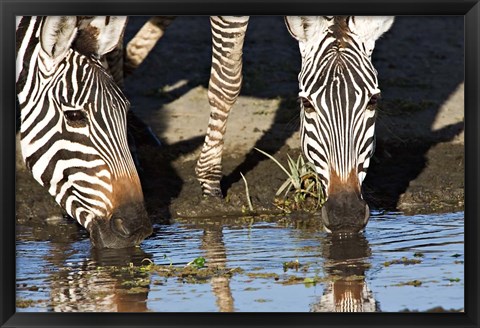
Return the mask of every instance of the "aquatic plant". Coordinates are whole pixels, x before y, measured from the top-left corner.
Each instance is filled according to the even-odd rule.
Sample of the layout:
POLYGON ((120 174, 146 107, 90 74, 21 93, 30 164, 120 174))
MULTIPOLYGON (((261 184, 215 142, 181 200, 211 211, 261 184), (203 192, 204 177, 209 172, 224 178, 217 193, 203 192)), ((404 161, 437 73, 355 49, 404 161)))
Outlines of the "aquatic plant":
POLYGON ((186 266, 192 266, 197 269, 200 269, 204 267, 206 262, 205 258, 201 257, 197 257, 197 258, 189 262, 186 266))
POLYGON ((275 158, 271 155, 262 150, 255 148, 255 149, 275 162, 286 174, 287 178, 277 191, 274 205, 283 211, 289 213, 293 210, 302 210, 308 212, 315 212, 322 207, 326 199, 323 193, 320 181, 316 172, 313 164, 306 162, 301 154, 300 154, 295 162, 287 153, 287 161, 288 169, 275 158))

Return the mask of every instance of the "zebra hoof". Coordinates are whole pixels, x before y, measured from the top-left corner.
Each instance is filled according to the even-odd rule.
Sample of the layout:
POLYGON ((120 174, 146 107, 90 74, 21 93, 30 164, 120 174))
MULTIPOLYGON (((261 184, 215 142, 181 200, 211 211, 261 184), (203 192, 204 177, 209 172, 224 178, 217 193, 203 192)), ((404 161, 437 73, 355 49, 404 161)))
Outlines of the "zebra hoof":
POLYGON ((208 197, 223 198, 223 194, 220 188, 211 188, 205 189, 207 188, 202 188, 203 190, 203 195, 204 197, 208 197))

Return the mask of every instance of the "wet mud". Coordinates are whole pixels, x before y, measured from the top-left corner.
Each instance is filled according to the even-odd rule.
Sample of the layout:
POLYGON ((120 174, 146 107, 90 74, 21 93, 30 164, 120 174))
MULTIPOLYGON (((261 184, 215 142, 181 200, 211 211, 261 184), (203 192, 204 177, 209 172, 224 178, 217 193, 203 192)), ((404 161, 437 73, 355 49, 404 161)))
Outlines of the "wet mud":
MULTIPOLYGON (((248 159, 224 157, 224 177, 222 184, 224 191, 224 198, 205 197, 201 193, 200 186, 194 175, 195 159, 172 165, 172 161, 182 154, 164 147, 143 146, 138 149, 142 165, 140 173, 147 209, 153 221, 159 223, 167 223, 180 217, 236 216, 256 214, 279 214, 284 213, 274 205, 276 191, 286 179, 286 174, 272 161, 255 150, 248 159), (245 185, 237 168, 243 159, 243 167, 249 167, 249 171, 242 171, 248 183, 248 189, 254 213, 249 211, 245 185)), ((464 207, 464 150, 462 145, 445 143, 437 145, 424 154, 421 144, 397 145, 389 145, 388 149, 378 147, 363 187, 365 198, 372 209, 380 210, 401 211, 407 214, 436 213, 462 211, 464 207)), ((17 222, 24 224, 33 221, 54 226, 62 221, 63 212, 48 193, 32 179, 28 171, 17 169, 17 222)), ((296 158, 300 153, 299 149, 292 149, 284 145, 274 156, 281 162, 286 163, 287 155, 296 158)), ((309 214, 300 211, 291 215, 304 216, 309 214)))

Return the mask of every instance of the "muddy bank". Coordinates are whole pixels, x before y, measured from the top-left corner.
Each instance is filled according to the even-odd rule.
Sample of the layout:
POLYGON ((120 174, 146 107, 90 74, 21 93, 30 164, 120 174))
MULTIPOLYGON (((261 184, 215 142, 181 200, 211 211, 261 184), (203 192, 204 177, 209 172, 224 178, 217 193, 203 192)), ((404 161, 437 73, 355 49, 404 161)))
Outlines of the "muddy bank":
MULTIPOLYGON (((463 175, 464 153, 462 144, 441 143, 426 151, 427 146, 420 144, 408 144, 402 145, 390 144, 382 145, 372 160, 372 164, 364 184, 364 195, 371 208, 381 210, 400 211, 410 214, 463 211, 464 202, 464 179, 463 175)), ((246 156, 238 158, 226 157, 224 161, 224 178, 222 182, 225 195, 225 199, 218 199, 202 196, 199 185, 194 175, 195 160, 189 160, 177 165, 162 167, 169 161, 161 160, 145 164, 143 173, 144 179, 143 185, 147 201, 151 214, 156 212, 159 217, 176 217, 240 215, 249 213, 245 184, 240 175, 242 171, 247 181, 251 202, 256 213, 283 213, 280 209, 274 205, 275 193, 287 177, 277 164, 254 150, 246 156)), ((293 149, 284 145, 274 156, 281 162, 286 163, 288 154, 295 159, 300 153, 299 149, 293 149)))
MULTIPOLYGON (((285 173, 271 160, 254 150, 244 157, 226 157, 224 161, 224 178, 221 182, 226 196, 222 199, 202 196, 199 184, 194 175, 195 160, 176 161, 182 154, 180 150, 175 151, 166 145, 159 149, 151 146, 140 146, 139 150, 142 166, 140 172, 147 208, 154 222, 167 222, 178 217, 234 216, 251 214, 248 208, 245 184, 241 178, 241 171, 247 180, 251 202, 256 213, 283 213, 280 209, 274 205, 275 193, 287 177, 285 173)), ((377 149, 364 185, 364 196, 372 209, 399 211, 409 214, 432 213, 462 211, 464 204, 464 155, 463 144, 441 143, 425 151, 426 145, 418 144, 397 145, 393 144, 382 144, 377 149)), ((43 221, 42 226, 56 230, 50 233, 59 236, 57 229, 67 229, 61 235, 76 237, 78 231, 70 230, 71 225, 62 223, 62 212, 45 190, 32 179, 27 171, 19 169, 17 173, 17 220, 20 224, 35 221, 43 221)), ((301 154, 299 150, 284 146, 274 156, 281 162, 286 164, 287 154, 294 158, 301 154)), ((292 215, 304 215, 300 212, 292 215)))
MULTIPOLYGON (((257 147, 275 156, 281 163, 286 163, 287 154, 294 158, 300 154, 298 132, 297 76, 300 66, 298 46, 288 33, 281 17, 252 17, 245 42, 244 53, 244 84, 241 95, 230 116, 225 144, 223 188, 225 199, 203 198, 194 174, 195 161, 199 154, 208 120, 207 84, 209 75, 211 47, 208 17, 180 17, 170 27, 151 55, 125 82, 127 95, 137 116, 149 125, 162 142, 162 147, 155 147, 142 134, 136 135, 141 166, 140 170, 147 208, 155 222, 163 222, 183 216, 242 215, 248 207, 242 173, 248 182, 252 205, 257 213, 280 211, 273 204, 275 193, 286 177, 276 164, 252 148, 257 147)), ((379 74, 382 97, 377 122, 377 148, 364 184, 364 194, 371 208, 403 211, 409 214, 458 211, 463 209, 464 190, 463 77, 463 17, 405 17, 398 17, 391 30, 378 41, 373 59, 379 74)), ((21 224, 36 218, 44 225, 61 221, 62 212, 50 196, 19 167, 17 171, 17 219, 21 224)), ((134 17, 125 34, 128 40, 146 19, 134 17)))

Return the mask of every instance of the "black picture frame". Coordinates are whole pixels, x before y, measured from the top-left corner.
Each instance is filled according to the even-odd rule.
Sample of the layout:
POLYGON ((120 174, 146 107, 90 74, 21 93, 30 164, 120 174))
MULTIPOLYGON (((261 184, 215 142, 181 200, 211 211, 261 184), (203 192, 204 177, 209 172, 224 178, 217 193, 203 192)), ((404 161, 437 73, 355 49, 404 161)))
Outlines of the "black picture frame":
POLYGON ((186 0, 92 1, 0 0, 0 10, 2 17, 0 22, 1 36, 0 49, 1 75, 0 99, 2 105, 0 111, 0 159, 1 200, 0 205, 1 260, 0 279, 0 327, 55 327, 64 326, 87 327, 130 326, 134 327, 233 326, 265 327, 270 326, 336 326, 340 327, 359 326, 478 327, 479 309, 478 303, 479 289, 478 219, 479 155, 479 105, 480 17, 480 5, 477 0, 396 0, 392 1, 364 0, 315 1, 311 0, 255 1, 186 0), (169 15, 214 15, 218 14, 253 15, 305 15, 326 14, 333 15, 337 14, 432 15, 465 15, 465 21, 465 196, 465 313, 358 313, 354 314, 274 313, 190 313, 15 313, 15 306, 15 86, 14 82, 15 68, 13 64, 15 55, 15 15, 148 15, 156 14, 169 15))

